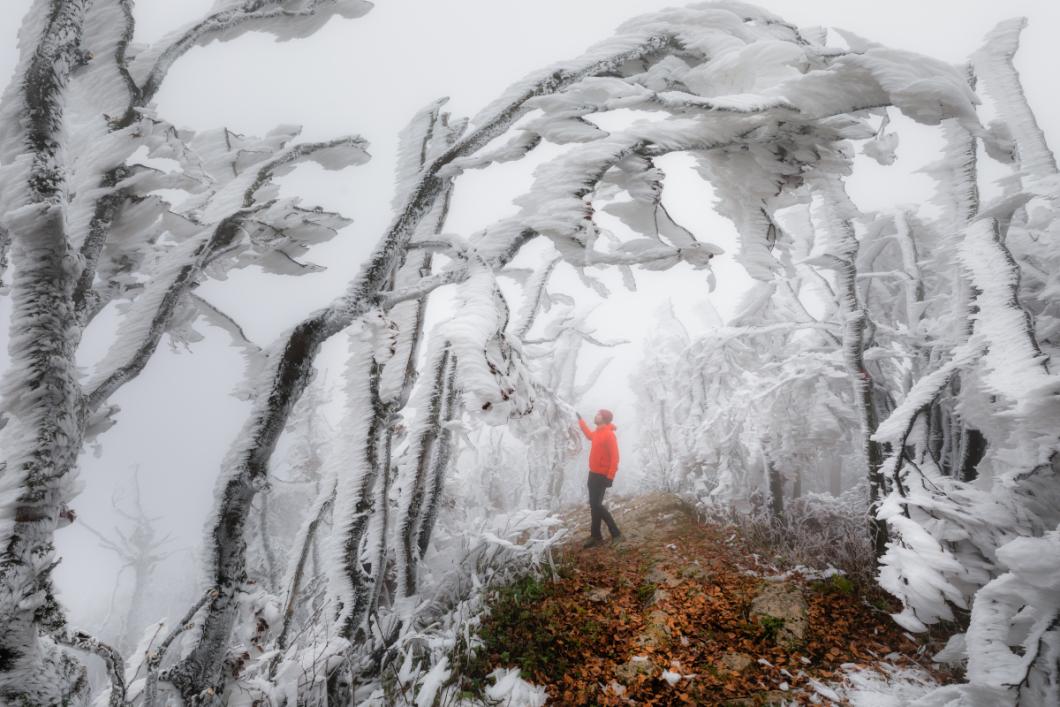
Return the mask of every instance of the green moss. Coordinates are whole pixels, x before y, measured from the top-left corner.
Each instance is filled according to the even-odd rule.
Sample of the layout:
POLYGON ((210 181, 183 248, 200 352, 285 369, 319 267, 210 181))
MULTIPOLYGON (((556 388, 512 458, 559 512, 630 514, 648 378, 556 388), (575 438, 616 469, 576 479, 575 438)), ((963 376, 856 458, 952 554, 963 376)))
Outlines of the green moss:
POLYGON ((855 584, 845 575, 837 574, 824 579, 813 582, 811 586, 817 591, 822 593, 837 594, 848 596, 852 595, 856 589, 855 584))
POLYGON ((785 624, 784 619, 768 615, 763 615, 758 618, 758 624, 763 638, 769 641, 775 640, 780 631, 783 629, 785 624))
POLYGON ((583 645, 598 639, 603 633, 603 627, 592 621, 583 621, 581 616, 585 611, 577 611, 574 619, 581 624, 578 631, 571 631, 569 625, 559 621, 559 611, 548 601, 555 590, 550 580, 527 575, 499 589, 489 599, 488 617, 483 620, 479 635, 483 643, 472 664, 467 667, 465 683, 473 685, 472 689, 481 692, 485 685, 485 674, 499 665, 519 668, 528 679, 538 676, 546 676, 551 680, 558 680, 572 668, 565 656, 578 654, 583 645))
POLYGON ((653 598, 657 589, 657 585, 653 582, 648 581, 637 587, 636 592, 637 600, 643 605, 647 605, 653 598))

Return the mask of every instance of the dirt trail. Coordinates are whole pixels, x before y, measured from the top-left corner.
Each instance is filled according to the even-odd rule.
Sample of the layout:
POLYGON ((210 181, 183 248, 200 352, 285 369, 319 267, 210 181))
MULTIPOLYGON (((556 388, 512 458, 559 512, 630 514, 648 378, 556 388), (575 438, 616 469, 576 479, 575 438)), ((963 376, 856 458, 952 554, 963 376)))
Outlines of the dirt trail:
POLYGON ((528 579, 499 592, 481 632, 486 642, 481 665, 522 667, 524 678, 547 687, 551 704, 742 705, 811 703, 812 680, 827 682, 835 678, 842 664, 870 665, 890 655, 892 660, 915 653, 917 645, 889 619, 890 607, 878 589, 862 592, 843 577, 809 579, 800 574, 763 578, 749 552, 729 530, 697 522, 693 510, 673 495, 656 494, 610 500, 609 506, 626 539, 620 544, 582 550, 581 543, 588 537, 589 509, 575 509, 563 515, 571 535, 559 553, 560 577, 554 582, 528 579))

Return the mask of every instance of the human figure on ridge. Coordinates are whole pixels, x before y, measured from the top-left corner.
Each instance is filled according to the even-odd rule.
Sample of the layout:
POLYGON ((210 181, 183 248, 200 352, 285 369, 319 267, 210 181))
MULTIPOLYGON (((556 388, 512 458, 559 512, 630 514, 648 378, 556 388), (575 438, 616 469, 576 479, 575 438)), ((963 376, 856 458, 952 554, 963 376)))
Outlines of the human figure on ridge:
POLYGON ((579 413, 578 422, 583 433, 591 442, 589 458, 588 490, 591 515, 591 538, 582 546, 588 548, 602 545, 601 521, 607 524, 613 543, 621 541, 622 535, 610 513, 603 504, 603 499, 606 489, 612 485, 619 463, 619 452, 612 412, 603 408, 595 414, 594 422, 596 429, 592 430, 579 413))

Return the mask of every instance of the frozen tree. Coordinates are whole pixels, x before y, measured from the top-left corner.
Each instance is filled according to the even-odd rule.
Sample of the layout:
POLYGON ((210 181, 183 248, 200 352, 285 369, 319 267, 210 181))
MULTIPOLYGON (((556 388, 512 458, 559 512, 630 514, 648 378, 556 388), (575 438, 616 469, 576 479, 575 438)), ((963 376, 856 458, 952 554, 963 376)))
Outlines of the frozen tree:
MULTIPOLYGON (((511 427, 513 442, 525 448, 525 484, 529 489, 531 506, 558 509, 565 499, 564 489, 571 477, 581 480, 573 466, 575 456, 582 450, 582 438, 577 429, 576 406, 595 384, 612 359, 599 359, 587 375, 582 375, 580 367, 586 345, 601 349, 612 348, 627 343, 623 341, 604 341, 595 336, 594 328, 587 322, 592 308, 578 305, 574 297, 550 288, 550 280, 561 264, 561 259, 549 253, 539 265, 525 277, 523 303, 510 328, 524 347, 536 395, 533 412, 511 427)), ((606 297, 609 293, 605 283, 581 269, 575 269, 580 279, 600 296, 606 297)), ((632 270, 622 266, 624 283, 635 290, 632 270)), ((505 467, 501 466, 493 473, 500 473, 505 467)))
MULTIPOLYGON (((982 127, 967 70, 851 37, 839 48, 758 8, 738 2, 708 3, 636 17, 583 55, 528 76, 470 120, 451 118, 438 101, 417 114, 403 134, 392 220, 345 293, 248 358, 249 416, 221 465, 204 545, 204 594, 126 677, 116 652, 68 628, 49 588, 53 534, 72 497, 77 455, 89 436, 119 418, 107 398, 144 368, 165 332, 187 339, 195 315, 237 333, 232 321, 190 292, 201 279, 253 263, 280 274, 311 272, 301 253, 348 223, 343 217, 279 198, 273 180, 308 159, 335 170, 368 158, 359 137, 299 145, 290 126, 256 139, 221 130, 192 134, 162 122, 149 104, 169 69, 191 46, 261 30, 284 38, 309 35, 333 16, 356 17, 369 7, 359 0, 220 0, 207 16, 149 48, 132 46, 132 2, 39 1, 24 22, 21 66, 0 110, 0 252, 11 255, 12 365, 4 380, 0 522, 0 695, 32 703, 87 701, 84 667, 61 643, 100 653, 112 677, 110 704, 384 701, 392 684, 428 705, 447 688, 449 657, 485 584, 516 567, 543 563, 553 536, 545 513, 513 514, 459 535, 445 523, 445 487, 457 435, 472 425, 509 425, 516 433, 538 408, 564 411, 566 402, 528 363, 527 338, 544 289, 531 282, 523 291, 531 314, 515 325, 499 278, 533 240, 593 283, 592 267, 667 269, 681 262, 703 271, 705 287, 716 248, 677 223, 662 203, 668 179, 657 163, 665 154, 689 153, 739 232, 738 259, 762 284, 739 323, 701 347, 701 364, 744 369, 744 387, 700 392, 723 403, 711 416, 756 403, 765 413, 728 419, 728 477, 718 473, 715 490, 761 466, 778 512, 784 475, 799 479, 798 443, 820 432, 821 420, 856 420, 854 465, 865 482, 874 543, 884 554, 885 579, 910 577, 905 625, 938 616, 1004 577, 992 558, 1011 556, 1013 579, 1030 596, 1043 581, 1018 551, 995 550, 1002 540, 1037 539, 1056 520, 1034 505, 1052 473, 1055 386, 1035 332, 1054 325, 1049 297, 1051 253, 1038 255, 1036 233, 1054 229, 1055 178, 1028 110, 1017 109, 1004 126, 982 127), (965 213, 961 231, 897 215, 861 213, 843 191, 855 143, 886 164, 896 139, 883 122, 892 113, 949 130, 956 140, 943 172, 963 208, 971 201, 969 146, 978 141, 1025 166, 1023 184, 998 205, 965 213), (273 451, 311 380, 322 344, 345 331, 349 339, 341 447, 322 462, 319 487, 290 546, 277 587, 253 582, 253 561, 276 550, 247 543, 270 535, 259 500, 270 482, 273 451), (448 201, 463 172, 525 157, 545 141, 564 148, 538 168, 513 214, 471 235, 445 232, 448 201), (968 551, 986 549, 986 562, 962 576, 964 553, 917 576, 934 543, 962 543, 953 533, 934 541, 921 514, 942 513, 955 528, 973 429, 986 437, 976 475, 1007 486, 1011 518, 985 520, 986 534, 967 538, 968 551), (951 318, 957 303, 940 294, 944 275, 932 280, 911 243, 954 237, 969 328, 923 347, 926 306, 951 318), (953 377, 967 367, 937 429, 950 429, 948 486, 935 484, 919 413, 953 377), (123 316, 111 350, 84 381, 72 365, 83 331, 107 309, 123 316), (456 311, 425 332, 425 302, 441 286, 455 291, 456 311), (892 283, 878 258, 901 259, 902 307, 882 297, 892 283), (608 133, 595 121, 618 111, 634 118, 608 133), (166 204, 153 190, 183 190, 184 201, 166 204), (1020 282, 1024 262, 1039 268, 1038 281, 1020 282), (805 404, 798 421, 784 419, 791 400, 805 404), (813 297, 825 301, 823 317, 809 315, 813 297), (926 580, 941 596, 912 595, 926 580), (596 216, 602 212, 622 224, 609 231, 596 216), (178 165, 169 172, 150 164, 158 157, 178 165), (733 359, 713 365, 711 354, 728 350, 733 359), (751 357, 752 339, 772 354, 751 357), (810 385, 824 371, 828 385, 810 385)), ((1012 90, 1010 51, 977 56, 978 73, 1012 90)), ((969 638, 996 648, 1000 613, 984 611, 969 638)), ((1034 598, 1035 626, 1056 607, 1047 591, 1034 598)), ((1053 677, 1035 658, 1033 688, 1043 695, 1053 677)))
POLYGON ((131 570, 132 585, 118 629, 114 632, 118 637, 117 645, 123 654, 127 654, 133 649, 147 621, 147 601, 151 588, 151 580, 158 566, 177 550, 166 550, 171 536, 160 534, 156 528, 158 518, 146 515, 142 504, 138 469, 133 476, 133 507, 126 511, 116 498, 112 499, 112 506, 115 514, 126 521, 128 526, 126 531, 116 525, 109 536, 93 528, 84 521, 78 521, 92 534, 97 537, 101 545, 116 555, 121 563, 121 567, 115 579, 115 585, 107 615, 102 622, 104 629, 113 616, 121 589, 121 583, 126 571, 131 570))
MULTIPOLYGON (((774 356, 788 367, 803 357, 854 384, 848 393, 825 386, 800 390, 789 420, 771 418, 761 431, 774 438, 801 418, 838 436, 856 419, 858 465, 866 482, 872 541, 881 563, 880 582, 904 602, 896 621, 915 632, 943 619, 966 626, 939 659, 967 662, 969 685, 942 689, 924 704, 949 704, 955 697, 999 703, 1052 704, 1056 699, 1054 602, 1043 589, 1048 580, 1028 563, 1030 546, 1047 555, 1057 521, 1057 383, 1051 368, 1056 320, 1053 301, 1055 248, 1047 234, 1056 233, 1056 163, 1026 101, 1012 63, 1022 22, 1005 22, 992 32, 969 66, 939 69, 945 85, 919 87, 940 97, 966 97, 942 109, 924 104, 912 93, 871 114, 880 121, 848 136, 867 156, 885 165, 894 163, 899 138, 892 121, 894 107, 915 120, 937 126, 945 147, 940 160, 927 168, 938 184, 932 209, 864 213, 849 199, 841 180, 855 166, 851 149, 836 151, 833 169, 801 170, 796 182, 769 197, 773 205, 751 214, 729 191, 720 206, 742 229, 750 220, 769 246, 744 264, 763 283, 752 320, 745 311, 732 324, 754 324, 737 338, 755 337, 759 347, 726 373, 740 379, 728 395, 709 398, 695 385, 674 404, 712 409, 714 428, 746 436, 760 417, 743 414, 751 403, 762 409, 763 399, 754 397, 755 373, 774 356), (980 204, 979 146, 987 158, 1012 166, 998 201, 980 204), (984 128, 975 117, 974 89, 993 99, 1000 119, 984 128), (820 332, 785 338, 768 346, 756 331, 781 325, 820 332), (809 285, 814 288, 795 310, 792 297, 809 285)), ((733 436, 709 440, 722 465, 748 464, 756 457, 750 445, 733 446, 733 436)), ((854 36, 845 37, 859 64, 873 56, 888 64, 898 55, 854 36)), ((798 455, 805 429, 769 456, 808 466, 798 455)), ((693 375, 657 354, 645 363, 664 369, 658 378, 693 375)), ((753 188, 757 164, 728 174, 737 187, 753 188)), ((766 388, 766 404, 790 404, 780 384, 766 388)), ((724 328, 687 347, 680 358, 727 335, 724 328)), ((717 348, 708 363, 699 358, 695 366, 717 372, 726 360, 717 348)), ((896 77, 885 70, 885 84, 893 91, 896 77)), ((786 173, 778 169, 771 175, 779 183, 786 173)))
POLYGON ((148 47, 133 45, 133 2, 34 2, 20 30, 21 61, 0 107, 0 207, 5 255, 10 251, 12 318, 11 365, 4 375, 2 504, 0 586, 0 654, 0 692, 5 699, 41 703, 83 698, 86 685, 80 665, 54 645, 70 631, 50 589, 52 535, 73 494, 77 455, 88 436, 106 428, 117 410, 107 402, 113 393, 143 370, 165 332, 182 320, 192 288, 204 278, 253 263, 283 274, 304 272, 308 266, 295 258, 311 244, 330 237, 346 222, 342 217, 277 197, 273 179, 309 159, 334 170, 366 158, 363 140, 348 137, 324 143, 292 143, 298 130, 284 126, 262 139, 236 135, 222 129, 196 135, 176 128, 155 115, 151 102, 171 65, 193 46, 251 31, 271 31, 284 38, 307 35, 334 15, 358 16, 369 6, 360 2, 221 2, 205 17, 148 47), (85 380, 74 369, 75 355, 86 329, 107 307, 124 313, 110 351, 85 380), (174 188, 187 196, 173 205, 152 191, 174 188), (159 157, 172 162, 172 170, 150 164, 159 157))

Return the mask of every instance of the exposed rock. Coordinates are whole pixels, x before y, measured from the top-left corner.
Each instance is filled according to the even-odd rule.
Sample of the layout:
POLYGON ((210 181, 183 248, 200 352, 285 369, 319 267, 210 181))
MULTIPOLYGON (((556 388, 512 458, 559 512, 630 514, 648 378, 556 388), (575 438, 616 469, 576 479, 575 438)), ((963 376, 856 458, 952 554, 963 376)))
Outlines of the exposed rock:
POLYGON ((775 628, 774 641, 778 646, 791 650, 801 645, 805 638, 808 627, 808 610, 807 603, 798 587, 784 583, 772 583, 766 585, 756 598, 752 601, 750 616, 751 620, 765 626, 778 621, 782 623, 775 628))
POLYGON ((720 669, 733 673, 742 673, 755 663, 754 658, 745 654, 736 652, 723 655, 718 664, 720 669))
POLYGON ((703 567, 697 564, 690 564, 683 567, 679 572, 680 576, 687 579, 691 579, 699 581, 707 581, 710 575, 703 567))
POLYGON ((656 589, 648 602, 648 606, 654 606, 662 602, 669 597, 669 593, 662 589, 656 589))
POLYGON ((633 681, 637 677, 641 675, 651 675, 656 669, 647 656, 635 656, 628 661, 615 669, 615 676, 621 683, 628 683, 633 681))
POLYGON ((610 597, 613 590, 606 588, 593 588, 588 593, 587 597, 590 602, 599 603, 606 602, 610 597))
POLYGON ((733 699, 721 703, 722 707, 757 707, 773 705, 776 706, 782 706, 791 701, 791 696, 786 693, 779 691, 769 691, 755 694, 749 697, 733 699))
POLYGON ((657 566, 652 568, 650 572, 646 575, 646 580, 653 583, 658 586, 675 587, 681 584, 681 580, 676 577, 669 571, 657 566))
POLYGON ((669 616, 664 612, 657 609, 649 613, 644 628, 635 640, 642 647, 650 646, 654 648, 665 646, 670 640, 672 636, 672 631, 669 625, 669 616))

